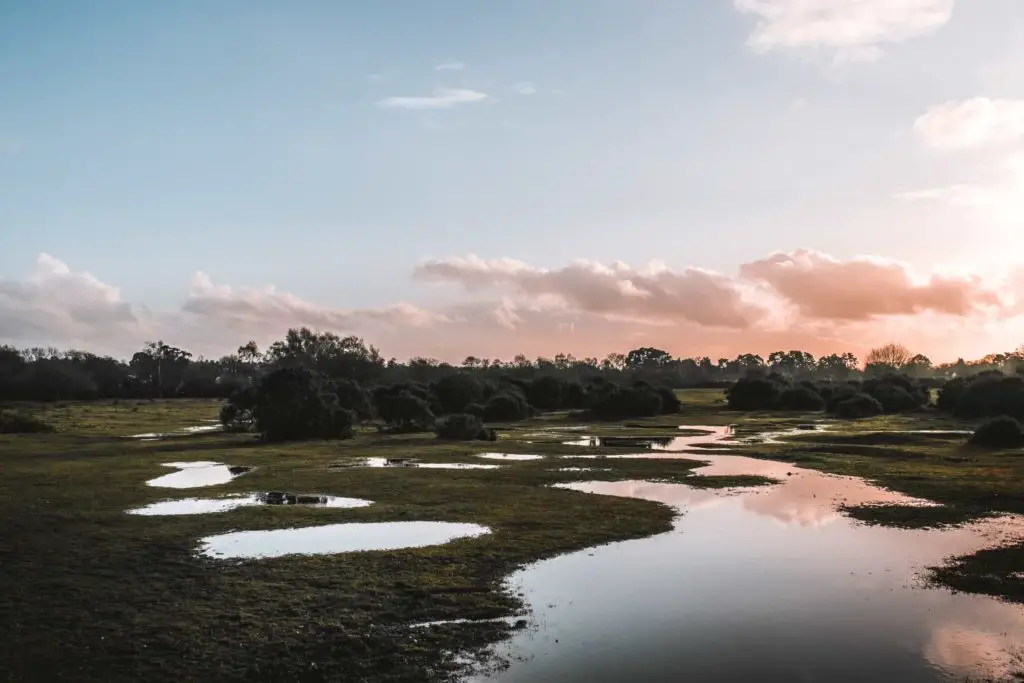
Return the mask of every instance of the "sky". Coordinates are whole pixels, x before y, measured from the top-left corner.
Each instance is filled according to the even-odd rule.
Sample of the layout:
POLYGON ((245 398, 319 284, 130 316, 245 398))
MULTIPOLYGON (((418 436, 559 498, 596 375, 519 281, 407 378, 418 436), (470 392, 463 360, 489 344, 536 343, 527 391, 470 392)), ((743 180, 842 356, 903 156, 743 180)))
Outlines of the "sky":
POLYGON ((939 361, 1011 350, 1024 341, 1024 0, 521 0, 511 4, 471 0, 277 1, 0 0, 0 344, 75 347, 123 357, 156 338, 216 358, 252 339, 265 346, 296 325, 360 336, 390 357, 503 358, 571 353, 582 358, 654 345, 680 356, 726 357, 785 349, 861 353, 894 340, 939 361))

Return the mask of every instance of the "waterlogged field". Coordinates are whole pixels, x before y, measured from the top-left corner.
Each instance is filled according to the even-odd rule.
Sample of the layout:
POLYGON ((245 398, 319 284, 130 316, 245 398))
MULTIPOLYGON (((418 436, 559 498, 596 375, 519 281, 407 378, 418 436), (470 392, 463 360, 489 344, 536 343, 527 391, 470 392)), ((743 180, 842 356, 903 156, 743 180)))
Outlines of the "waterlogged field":
POLYGON ((581 425, 556 414, 503 429, 498 443, 440 443, 430 435, 386 436, 365 428, 352 441, 262 445, 249 437, 210 432, 219 405, 209 401, 121 402, 27 407, 59 429, 53 434, 0 436, 0 582, 5 588, 0 657, 7 680, 157 681, 184 680, 417 681, 454 679, 474 660, 487 665, 472 680, 547 681, 677 680, 688 672, 698 680, 1015 680, 1024 647, 1024 529, 1010 513, 1024 513, 1024 453, 980 451, 964 445, 966 425, 932 414, 819 423, 820 415, 738 414, 723 410, 721 391, 681 391, 682 413, 652 420, 581 425))

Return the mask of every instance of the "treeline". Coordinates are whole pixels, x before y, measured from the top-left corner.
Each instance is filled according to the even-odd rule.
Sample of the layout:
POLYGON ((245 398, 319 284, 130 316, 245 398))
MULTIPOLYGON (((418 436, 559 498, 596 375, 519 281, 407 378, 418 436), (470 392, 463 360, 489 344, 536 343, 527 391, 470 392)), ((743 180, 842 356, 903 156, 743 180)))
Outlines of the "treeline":
POLYGON ((468 375, 494 383, 509 379, 526 380, 552 376, 582 385, 600 379, 625 386, 638 381, 672 388, 725 387, 752 373, 774 373, 789 382, 839 382, 877 378, 896 371, 915 380, 960 378, 995 370, 1013 374, 1020 363, 1024 367, 1024 351, 990 355, 980 360, 933 366, 929 359, 894 343, 870 351, 863 367, 853 353, 833 354, 819 358, 799 350, 773 352, 766 357, 745 353, 733 359, 677 358, 662 349, 645 347, 597 358, 578 359, 569 354, 531 360, 521 355, 507 361, 468 356, 459 366, 427 358, 414 358, 405 363, 383 357, 379 350, 355 336, 344 337, 303 328, 289 330, 284 339, 261 351, 253 341, 239 347, 236 353, 215 360, 194 356, 189 351, 159 341, 148 343, 127 361, 80 351, 37 349, 20 350, 0 345, 0 400, 54 401, 105 398, 226 398, 268 372, 283 367, 306 367, 331 380, 349 380, 369 388, 407 383, 427 385, 453 374, 468 375))
POLYGON ((350 379, 332 379, 313 369, 300 366, 286 366, 269 370, 249 385, 235 389, 222 408, 221 421, 227 431, 257 432, 268 442, 312 438, 336 439, 352 438, 355 425, 373 420, 381 431, 394 433, 435 432, 438 438, 458 440, 495 440, 496 432, 485 423, 524 421, 542 411, 578 409, 586 418, 603 419, 647 417, 678 412, 680 403, 671 387, 655 387, 641 379, 622 385, 597 376, 584 382, 549 375, 531 379, 505 377, 495 380, 468 373, 450 373, 431 383, 404 382, 378 385, 371 390, 350 379))
POLYGON ((778 373, 752 373, 725 389, 729 409, 745 411, 775 410, 812 412, 822 411, 846 418, 868 417, 876 415, 911 412, 930 407, 952 416, 964 419, 994 418, 1003 416, 1024 422, 1024 376, 989 370, 975 375, 944 380, 932 378, 915 378, 896 372, 889 372, 879 376, 841 382, 794 380, 778 373), (933 403, 933 389, 937 389, 933 403))

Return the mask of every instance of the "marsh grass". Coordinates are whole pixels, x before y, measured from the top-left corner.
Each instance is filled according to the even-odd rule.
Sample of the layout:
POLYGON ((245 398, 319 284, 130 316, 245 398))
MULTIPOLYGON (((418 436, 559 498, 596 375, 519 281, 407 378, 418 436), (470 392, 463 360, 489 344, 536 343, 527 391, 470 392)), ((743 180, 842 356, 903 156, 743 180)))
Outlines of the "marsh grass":
MULTIPOLYGON (((820 419, 822 415, 728 413, 720 390, 681 391, 682 414, 620 424, 601 423, 546 439, 523 435, 578 424, 562 412, 517 425, 499 425, 499 440, 485 444, 440 442, 431 434, 381 435, 371 426, 358 429, 352 441, 261 444, 249 435, 200 434, 147 442, 123 438, 131 434, 174 431, 218 417, 217 401, 131 401, 20 407, 58 428, 54 434, 0 435, 0 583, 5 589, 0 656, 8 680, 153 681, 191 680, 390 681, 443 680, 460 667, 447 653, 479 650, 507 634, 512 626, 498 621, 409 629, 413 622, 508 617, 522 610, 521 596, 504 585, 505 576, 527 563, 575 550, 670 530, 674 511, 657 503, 550 488, 558 482, 637 479, 684 482, 691 486, 728 487, 769 483, 761 477, 694 477, 700 454, 678 459, 572 459, 581 449, 560 443, 576 435, 680 435, 679 425, 737 425, 737 433, 783 429, 820 419), (232 530, 280 528, 351 521, 431 520, 485 524, 492 534, 432 548, 235 562, 201 559, 195 554, 199 538, 232 530), (214 515, 139 518, 124 511, 161 500, 271 490, 300 491, 373 500, 370 507, 319 509, 297 506, 245 507, 214 515), (157 489, 144 482, 169 471, 161 462, 207 460, 256 468, 225 485, 193 490, 157 489), (330 467, 368 457, 409 457, 440 462, 486 462, 475 455, 484 451, 546 455, 545 459, 504 463, 498 470, 330 467), (558 472, 571 466, 611 468, 607 471, 558 472)), ((947 507, 848 511, 875 523, 911 526, 964 521, 972 514, 1024 511, 1024 459, 973 449, 948 435, 870 436, 877 431, 963 427, 932 413, 834 423, 827 432, 799 434, 786 444, 736 445, 732 453, 791 461, 820 470, 865 477, 890 488, 943 503, 947 507)), ((974 555, 937 571, 934 578, 951 587, 1022 600, 1018 571, 1024 570, 1024 545, 974 555)), ((618 453, 622 449, 596 448, 583 453, 618 453)))

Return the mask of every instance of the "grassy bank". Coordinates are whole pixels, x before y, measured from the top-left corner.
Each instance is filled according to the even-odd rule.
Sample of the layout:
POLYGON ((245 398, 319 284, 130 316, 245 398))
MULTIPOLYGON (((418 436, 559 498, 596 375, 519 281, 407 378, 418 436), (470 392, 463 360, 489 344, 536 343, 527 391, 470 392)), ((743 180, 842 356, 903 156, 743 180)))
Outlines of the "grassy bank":
MULTIPOLYGON (((386 436, 365 429, 352 441, 261 446, 246 436, 198 435, 154 441, 125 440, 124 435, 173 431, 217 417, 218 404, 208 401, 146 401, 23 407, 58 427, 55 434, 0 436, 0 584, 6 587, 5 609, 0 612, 2 672, 8 680, 157 681, 172 680, 419 681, 442 677, 456 667, 447 653, 492 643, 510 628, 502 623, 452 625, 426 629, 407 628, 414 622, 507 616, 522 607, 518 595, 503 590, 502 579, 524 563, 590 546, 657 533, 670 528, 672 511, 655 503, 551 489, 548 484, 578 480, 660 479, 709 486, 758 485, 759 477, 691 478, 697 460, 543 460, 511 462, 496 470, 375 469, 345 466, 363 457, 411 457, 440 462, 486 462, 473 456, 485 450, 555 455, 581 452, 553 429, 571 424, 567 415, 551 415, 505 432, 497 444, 442 444, 428 435, 386 436), (237 562, 198 559, 194 552, 200 537, 240 529, 268 529, 336 522, 430 520, 485 524, 493 534, 433 548, 237 562), (262 490, 309 492, 366 498, 376 503, 364 508, 249 507, 219 514, 139 518, 123 511, 159 500, 262 490), (143 482, 171 471, 160 463, 185 460, 209 460, 256 468, 226 485, 185 491, 147 487, 143 482), (558 472, 562 466, 599 467, 610 471, 558 472)), ((992 512, 1024 510, 1024 458, 966 448, 961 437, 930 434, 872 435, 878 430, 957 426, 932 416, 871 419, 842 425, 842 431, 800 434, 787 444, 751 444, 735 452, 799 462, 802 466, 867 477, 883 485, 947 504, 942 512, 899 509, 855 510, 853 515, 871 522, 915 526, 954 523, 992 512)), ((679 434, 678 424, 739 424, 740 434, 808 422, 808 416, 738 415, 724 411, 719 390, 684 392, 680 416, 587 426, 586 435, 663 436, 679 434)), ((1008 548, 991 557, 982 554, 938 577, 955 587, 1021 599, 1010 587, 1013 572, 1024 569, 1024 551, 1008 548), (1003 571, 1004 582, 992 579, 993 568, 1003 571)))

